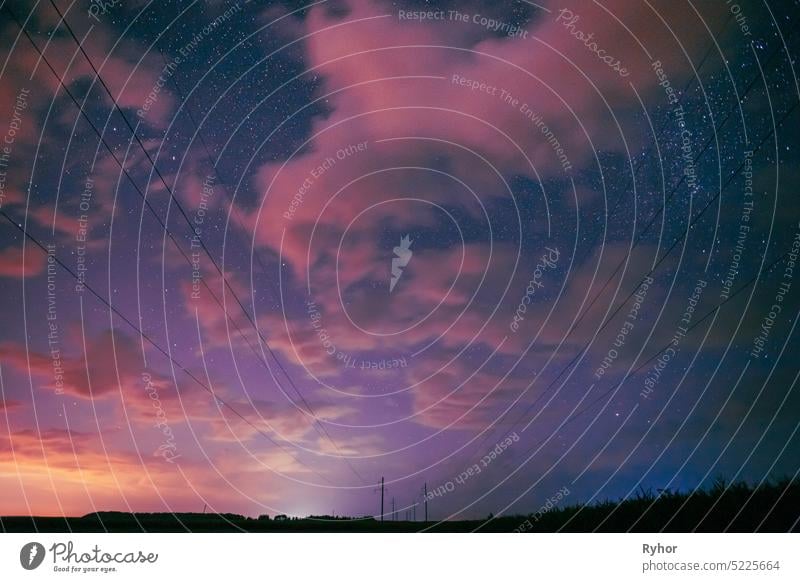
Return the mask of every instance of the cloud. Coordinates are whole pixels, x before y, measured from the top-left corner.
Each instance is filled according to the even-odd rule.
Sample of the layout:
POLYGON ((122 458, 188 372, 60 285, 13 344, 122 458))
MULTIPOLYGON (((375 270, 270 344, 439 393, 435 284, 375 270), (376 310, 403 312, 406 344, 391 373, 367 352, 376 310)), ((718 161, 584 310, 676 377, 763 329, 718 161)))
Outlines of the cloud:
MULTIPOLYGON (((653 26, 658 17, 643 5, 620 2, 605 3, 603 7, 590 2, 575 3, 574 13, 609 53, 629 56, 626 79, 604 64, 557 19, 556 11, 533 20, 529 38, 475 40, 462 24, 449 20, 419 23, 400 19, 387 3, 350 1, 346 18, 321 8, 311 9, 307 18, 306 62, 324 81, 325 102, 332 112, 316 118, 308 147, 286 162, 262 165, 254 184, 263 197, 263 204, 250 221, 261 243, 277 248, 285 225, 284 254, 301 273, 304 269, 310 224, 317 220, 323 241, 311 250, 312 263, 340 235, 347 222, 367 207, 413 193, 426 200, 462 204, 466 196, 453 183, 422 172, 384 172, 368 177, 368 173, 397 166, 429 168, 433 159, 446 159, 448 170, 481 192, 482 197, 509 195, 470 150, 489 160, 503 175, 524 174, 534 179, 566 176, 542 127, 527 117, 523 106, 540 115, 577 168, 595 161, 589 140, 598 148, 626 153, 611 113, 620 114, 623 128, 637 102, 629 82, 643 95, 661 91, 650 62, 638 43, 646 40, 647 50, 674 74, 687 67, 674 40, 664 26, 653 26), (336 154, 341 148, 367 142, 366 149, 337 161, 336 154), (305 181, 311 179, 312 185, 298 206, 291 202, 305 181), (433 138, 438 141, 415 140, 379 143, 381 139, 403 137, 433 138), (470 90, 461 80, 480 82, 492 90, 470 90), (338 189, 346 185, 347 189, 320 213, 338 189), (290 222, 276 218, 294 207, 290 222)), ((373 226, 389 215, 399 229, 411 222, 426 221, 431 209, 385 204, 371 209, 368 219, 373 226)), ((681 40, 690 52, 703 36, 691 34, 696 23, 683 23, 681 40)), ((626 139, 636 141, 635 133, 627 131, 626 139)))
MULTIPOLYGON (((12 342, 0 343, 0 358, 14 366, 21 373, 38 378, 36 386, 52 394, 63 394, 83 400, 112 403, 121 423, 127 418, 138 424, 152 425, 157 422, 158 409, 164 410, 171 424, 180 424, 196 415, 202 418, 212 406, 211 397, 201 388, 182 381, 177 385, 171 377, 144 366, 140 347, 133 338, 119 332, 106 331, 88 339, 85 352, 71 356, 60 350, 53 356, 31 350, 26 352, 25 346, 12 342)), ((40 393, 44 399, 48 396, 40 393)))
MULTIPOLYGON (((307 145, 289 159, 260 165, 252 185, 261 197, 256 209, 243 209, 245 227, 261 247, 280 254, 293 276, 289 284, 304 285, 309 276, 314 299, 322 308, 326 328, 344 350, 403 349, 436 336, 442 325, 452 323, 487 271, 486 293, 446 335, 448 346, 469 342, 497 283, 515 277, 513 289, 525 289, 527 272, 512 273, 517 252, 509 243, 496 245, 490 261, 488 240, 471 241, 462 248, 428 249, 418 244, 403 283, 414 284, 413 293, 392 295, 389 302, 373 289, 387 283, 392 247, 385 244, 386 231, 438 230, 446 220, 440 208, 456 209, 471 220, 483 220, 482 206, 511 200, 506 182, 521 175, 533 180, 562 180, 595 163, 593 147, 624 154, 645 138, 632 127, 639 106, 631 82, 643 98, 666 102, 651 65, 656 57, 676 80, 688 67, 674 38, 659 22, 660 15, 672 23, 677 15, 654 13, 648 6, 623 2, 571 4, 575 25, 590 33, 609 55, 625 55, 626 78, 608 66, 559 19, 557 7, 530 20, 527 37, 503 38, 488 33, 476 35, 476 24, 452 21, 414 22, 401 19, 389 3, 348 1, 344 12, 312 8, 305 19, 305 64, 325 81, 317 96, 325 96, 326 113, 315 116, 307 145), (403 328, 434 309, 444 297, 443 303, 426 323, 390 340, 365 334, 353 325, 380 332, 403 328), (554 149, 554 138, 569 158, 573 170, 566 170, 554 149), (540 115, 553 137, 533 118, 527 116, 528 110, 540 115), (627 141, 623 141, 612 113, 617 116, 627 141)), ((277 347, 295 362, 307 356, 319 341, 296 313, 285 331, 270 327, 277 347)), ((568 296, 560 298, 554 320, 571 317, 586 295, 586 280, 569 283, 568 296)), ((488 342, 503 339, 516 303, 507 296, 501 311, 481 334, 488 342)), ((703 36, 695 23, 684 23, 680 40, 688 53, 700 46, 703 36)), ((542 341, 556 345, 564 331, 551 325, 542 341)), ((307 357, 324 374, 334 372, 323 358, 307 357)), ((606 256, 624 257, 625 250, 611 247, 606 256)), ((519 348, 523 335, 512 337, 507 348, 519 348)), ((712 22, 722 11, 711 8, 705 16, 712 22)), ((594 312, 584 319, 587 330, 596 320, 594 312)), ((605 307, 606 294, 596 305, 605 307)), ((581 198, 590 197, 583 185, 581 198)))
MULTIPOLYGON (((82 398, 101 398, 118 390, 119 386, 118 377, 123 384, 140 377, 142 369, 135 363, 142 358, 138 354, 138 346, 129 338, 121 334, 114 335, 109 330, 91 339, 88 343, 86 353, 74 357, 58 354, 63 372, 63 392, 82 398)), ((52 390, 56 390, 56 383, 53 376, 53 361, 49 355, 35 352, 26 353, 25 347, 16 344, 6 343, 0 349, 0 356, 14 364, 21 371, 49 379, 45 386, 52 390)))
POLYGON ((16 400, 7 399, 3 399, 5 400, 0 400, 0 410, 7 412, 21 407, 21 403, 16 400))
POLYGON ((148 447, 138 447, 138 452, 122 445, 113 430, 100 434, 95 432, 51 428, 42 430, 24 429, 0 434, 0 478, 4 491, 0 504, 0 512, 6 515, 20 513, 20 508, 28 506, 33 515, 79 515, 93 510, 184 511, 204 502, 197 494, 221 506, 225 482, 209 471, 206 463, 195 463, 182 456, 180 468, 150 453, 148 447))
POLYGON ((289 394, 297 403, 277 403, 260 400, 234 401, 232 405, 243 415, 246 421, 226 408, 220 408, 220 414, 210 419, 211 423, 213 439, 225 442, 241 442, 259 438, 259 430, 265 432, 288 442, 305 442, 308 436, 315 431, 315 425, 325 425, 325 421, 339 421, 355 413, 357 409, 347 405, 322 403, 310 403, 316 416, 312 416, 306 406, 293 394, 289 394))
POLYGON ((20 278, 36 276, 40 274, 44 271, 46 260, 44 253, 37 248, 30 246, 24 251, 21 247, 6 247, 0 251, 0 277, 20 278))
POLYGON ((482 429, 499 418, 500 414, 511 404, 530 381, 523 378, 516 378, 512 375, 505 379, 502 374, 486 370, 476 371, 462 359, 450 363, 447 367, 443 367, 444 361, 428 358, 424 365, 414 369, 411 378, 414 383, 412 392, 414 415, 413 421, 430 428, 459 430, 470 429, 482 429))

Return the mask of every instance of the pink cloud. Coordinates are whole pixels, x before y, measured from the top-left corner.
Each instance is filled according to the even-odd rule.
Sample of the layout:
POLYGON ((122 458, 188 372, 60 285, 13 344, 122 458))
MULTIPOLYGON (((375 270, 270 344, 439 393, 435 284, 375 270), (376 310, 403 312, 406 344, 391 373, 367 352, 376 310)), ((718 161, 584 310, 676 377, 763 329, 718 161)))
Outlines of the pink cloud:
POLYGON ((46 260, 44 253, 37 248, 29 247, 23 252, 22 247, 8 247, 0 251, 0 277, 6 277, 17 278, 37 276, 43 272, 45 266, 46 260))
MULTIPOLYGON (((627 153, 612 113, 617 114, 629 148, 635 150, 644 136, 631 125, 631 113, 639 108, 631 83, 643 97, 666 103, 651 63, 658 58, 674 80, 683 79, 688 66, 676 42, 659 18, 672 22, 679 17, 653 13, 648 6, 619 1, 607 3, 575 2, 568 8, 580 18, 572 24, 590 33, 609 55, 621 55, 628 75, 623 77, 574 36, 554 5, 550 13, 538 12, 524 38, 476 38, 475 26, 448 21, 422 23, 398 20, 396 11, 387 3, 350 0, 346 17, 319 7, 310 9, 305 25, 306 64, 325 80, 319 94, 326 94, 327 113, 314 118, 311 138, 303 150, 287 161, 261 165, 253 185, 261 196, 259 209, 246 214, 246 227, 255 231, 255 243, 279 252, 303 285, 309 272, 313 294, 325 313, 326 325, 346 348, 379 349, 386 341, 374 337, 363 341, 344 314, 339 290, 367 281, 385 281, 390 257, 377 243, 387 224, 396 230, 435 227, 438 216, 434 205, 396 200, 415 198, 462 209, 477 219, 483 216, 470 188, 483 202, 510 197, 500 176, 525 175, 535 180, 568 176, 547 136, 523 111, 522 103, 539 113, 576 169, 595 161, 589 140, 599 149, 627 153), (498 90, 471 90, 457 79, 476 81, 498 90)), ((479 243, 467 247, 465 268, 459 273, 461 251, 418 254, 406 275, 417 282, 413 296, 399 294, 390 305, 366 291, 356 293, 349 313, 356 322, 382 331, 408 323, 396 319, 425 313, 437 305, 457 276, 461 277, 442 307, 428 323, 393 341, 397 347, 430 338, 436 327, 453 320, 456 311, 470 296, 484 267, 491 273, 490 282, 507 280, 514 250, 498 249, 487 267, 487 245, 479 243)), ((587 280, 570 284, 569 295, 559 302, 556 319, 581 305, 587 280)), ((516 306, 512 296, 483 336, 497 340, 507 334, 506 322, 516 306)), ((705 35, 698 22, 682 23, 681 41, 687 53, 699 48, 705 35)), ((450 345, 469 338, 476 328, 459 323, 446 336, 450 345)), ((315 338, 286 324, 299 343, 298 353, 307 352, 315 338)), ((524 289, 526 273, 520 271, 512 289, 524 289)), ((479 324, 481 314, 469 313, 462 323, 479 324)), ((708 9, 707 19, 713 23, 722 10, 708 9)), ((293 346, 279 338, 278 345, 289 355, 293 346)), ((517 337, 508 346, 520 347, 517 337)))

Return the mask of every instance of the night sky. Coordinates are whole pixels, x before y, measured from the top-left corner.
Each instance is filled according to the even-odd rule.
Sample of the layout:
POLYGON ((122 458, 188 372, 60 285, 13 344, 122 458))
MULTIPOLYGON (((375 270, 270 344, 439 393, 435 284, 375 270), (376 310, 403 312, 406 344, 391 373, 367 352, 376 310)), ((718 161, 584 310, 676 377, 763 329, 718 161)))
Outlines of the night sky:
POLYGON ((565 504, 623 498, 648 489, 692 490, 721 478, 757 484, 800 472, 798 324, 800 229, 799 83, 795 70, 800 4, 787 1, 454 1, 182 2, 30 0, 3 2, 0 14, 0 298, 0 515, 79 515, 95 511, 213 511, 260 515, 375 515, 380 513, 380 481, 402 517, 428 493, 431 520, 533 512, 560 492, 565 504))

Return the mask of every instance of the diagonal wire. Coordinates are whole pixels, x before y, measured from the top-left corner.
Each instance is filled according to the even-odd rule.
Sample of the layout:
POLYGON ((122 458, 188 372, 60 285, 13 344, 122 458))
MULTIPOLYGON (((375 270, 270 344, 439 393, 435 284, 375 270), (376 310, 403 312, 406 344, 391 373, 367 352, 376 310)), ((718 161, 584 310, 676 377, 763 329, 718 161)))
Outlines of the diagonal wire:
MULTIPOLYGON (((179 361, 171 355, 146 333, 135 324, 117 308, 112 305, 109 301, 89 284, 84 281, 84 287, 97 299, 135 331, 159 352, 167 358, 193 382, 210 394, 217 401, 252 428, 259 434, 288 453, 300 463, 305 466, 327 482, 331 483, 328 479, 294 455, 292 451, 274 439, 240 412, 236 407, 229 403, 201 380, 179 361)), ((16 228, 39 249, 49 256, 53 256, 54 261, 65 271, 78 282, 78 275, 55 255, 49 255, 46 247, 24 227, 7 214, 5 210, 0 209, 0 215, 16 228)))
MULTIPOLYGON (((222 176, 206 141, 193 114, 190 106, 174 74, 171 79, 180 100, 194 128, 209 161, 214 173, 221 184, 230 186, 231 182, 222 176)), ((270 348, 265 339, 265 345, 276 362, 279 368, 315 420, 318 418, 311 405, 305 398, 298 388, 278 357, 270 348)), ((273 299, 279 296, 273 279, 268 276, 268 270, 258 250, 253 246, 253 253, 264 275, 266 275, 273 293, 273 299)), ((322 433, 317 430, 318 434, 328 439, 342 458, 346 459, 338 445, 329 434, 323 423, 318 423, 322 433)), ((241 230, 245 230, 237 208, 231 198, 231 211, 241 230)), ((267 362, 250 346, 260 363, 270 371, 267 362)), ((365 481, 357 471, 350 467, 363 484, 365 481)), ((164 55, 159 46, 162 59, 166 62, 164 55)), ((228 188, 224 188, 225 193, 230 197, 228 188)))
MULTIPOLYGON (((177 241, 174 236, 147 199, 146 196, 116 155, 113 149, 107 142, 100 131, 81 106, 74 94, 70 91, 63 79, 54 68, 11 9, 5 4, 6 9, 30 43, 39 54, 51 72, 58 80, 65 92, 76 106, 86 121, 97 135, 107 151, 139 195, 148 209, 166 233, 176 248, 190 265, 191 261, 177 241)), ((285 373, 285 369, 272 351, 262 334, 257 328, 249 314, 230 286, 216 262, 204 244, 200 241, 203 248, 220 274, 226 286, 234 296, 251 324, 256 330, 259 336, 285 373)), ((237 323, 230 316, 219 299, 201 276, 201 281, 239 333, 244 336, 237 323)), ((188 217, 155 165, 153 166, 172 199, 180 209, 184 218, 188 221, 188 217)), ((153 163, 149 153, 132 129, 133 135, 149 160, 153 163)), ((115 106, 122 115, 127 125, 131 127, 112 94, 108 92, 115 106)), ((364 482, 352 466, 348 459, 343 457, 348 466, 364 482)), ((108 91, 98 73, 97 77, 108 91)), ((79 48, 83 50, 73 33, 79 48)), ((276 378, 277 386, 283 390, 276 378)), ((252 350, 256 353, 254 348, 248 342, 252 350)), ((90 64, 95 71, 94 65, 90 62, 90 64)))
MULTIPOLYGON (((224 284, 235 300, 268 351, 292 387, 308 410, 308 414, 313 418, 312 425, 320 436, 325 436, 331 443, 352 472, 365 484, 365 480, 355 469, 350 461, 342 455, 341 451, 317 416, 310 404, 299 390, 281 361, 271 347, 261 331, 228 281, 225 274, 216 261, 200 236, 195 232, 191 220, 182 205, 174 195, 173 190, 168 184, 145 146, 92 61, 66 19, 53 0, 48 0, 52 6, 102 86, 112 101, 115 108, 123 120, 182 216, 190 228, 195 234, 195 238, 218 272, 224 284), (319 426, 322 432, 317 428, 319 426)), ((275 376, 272 377, 286 396, 286 394, 275 376)))

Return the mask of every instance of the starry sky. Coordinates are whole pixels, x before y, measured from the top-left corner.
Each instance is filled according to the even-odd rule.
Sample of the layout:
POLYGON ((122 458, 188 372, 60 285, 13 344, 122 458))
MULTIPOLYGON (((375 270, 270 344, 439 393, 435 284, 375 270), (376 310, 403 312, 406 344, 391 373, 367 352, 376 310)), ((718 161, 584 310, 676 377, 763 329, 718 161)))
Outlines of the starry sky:
POLYGON ((219 511, 252 515, 379 515, 381 478, 400 515, 421 517, 426 488, 431 520, 533 512, 560 490, 573 503, 623 498, 645 489, 694 489, 720 478, 753 482, 796 476, 800 466, 797 335, 800 235, 797 50, 798 4, 790 1, 426 1, 359 0, 202 2, 17 0, 1 3, 0 116, 0 515, 79 515, 95 511, 219 511))

